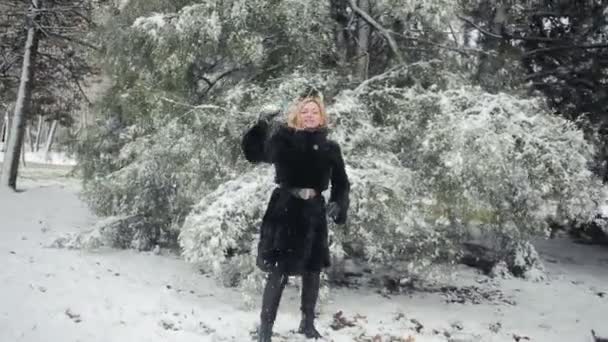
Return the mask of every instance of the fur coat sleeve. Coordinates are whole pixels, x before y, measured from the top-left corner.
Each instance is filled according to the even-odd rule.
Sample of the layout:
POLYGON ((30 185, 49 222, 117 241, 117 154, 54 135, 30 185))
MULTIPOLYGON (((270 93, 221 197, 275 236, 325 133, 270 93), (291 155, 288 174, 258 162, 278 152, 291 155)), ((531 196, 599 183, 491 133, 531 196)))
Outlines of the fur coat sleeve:
POLYGON ((345 170, 345 166, 340 147, 336 142, 334 145, 331 161, 332 159, 331 182, 331 189, 329 202, 335 202, 338 204, 339 212, 335 219, 335 223, 340 224, 344 224, 347 219, 347 214, 350 201, 349 202, 350 183, 345 170))
POLYGON ((250 163, 258 163, 263 162, 272 163, 274 159, 271 138, 271 126, 267 121, 260 120, 251 128, 245 133, 241 143, 241 147, 245 157, 250 163))

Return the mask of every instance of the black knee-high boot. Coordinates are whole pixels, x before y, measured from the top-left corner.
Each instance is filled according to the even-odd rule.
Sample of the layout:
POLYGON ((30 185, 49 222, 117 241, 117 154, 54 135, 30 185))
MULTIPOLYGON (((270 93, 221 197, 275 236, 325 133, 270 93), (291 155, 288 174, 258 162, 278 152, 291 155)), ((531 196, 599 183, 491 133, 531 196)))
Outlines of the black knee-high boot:
POLYGON ((315 308, 318 297, 320 285, 320 272, 307 272, 302 275, 302 286, 301 303, 302 319, 299 327, 298 332, 305 335, 308 338, 313 338, 317 339, 322 337, 316 329, 314 325, 315 313, 315 308))
POLYGON ((288 280, 288 276, 279 272, 273 272, 268 275, 265 287, 262 301, 261 322, 258 332, 259 342, 271 342, 272 330, 277 313, 283 290, 288 280))

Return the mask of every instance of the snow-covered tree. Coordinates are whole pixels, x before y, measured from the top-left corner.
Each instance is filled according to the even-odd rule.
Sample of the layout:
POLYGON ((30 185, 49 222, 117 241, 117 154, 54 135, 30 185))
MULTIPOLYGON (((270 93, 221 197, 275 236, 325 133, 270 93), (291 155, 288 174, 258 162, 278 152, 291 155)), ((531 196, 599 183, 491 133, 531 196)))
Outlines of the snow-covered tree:
POLYGON ((185 258, 212 272, 226 284, 255 287, 259 278, 253 259, 260 220, 273 185, 270 166, 249 166, 241 156, 240 141, 243 133, 265 109, 285 110, 300 91, 311 85, 322 90, 329 105, 331 137, 341 144, 352 185, 351 215, 346 227, 332 227, 332 248, 335 258, 353 257, 379 264, 406 262, 415 268, 433 261, 455 260, 464 240, 481 236, 494 238, 502 248, 546 231, 548 216, 563 220, 590 217, 596 205, 598 182, 586 167, 594 151, 573 123, 550 115, 550 111, 540 98, 523 98, 512 93, 489 93, 471 83, 469 47, 462 45, 452 15, 458 8, 458 1, 438 0, 419 5, 409 0, 378 1, 360 7, 353 1, 192 1, 176 4, 130 0, 131 12, 121 12, 104 33, 114 38, 104 48, 107 71, 118 77, 101 104, 98 128, 81 146, 80 158, 85 180, 85 196, 100 214, 141 216, 145 223, 140 235, 144 248, 163 241, 178 242, 185 258), (355 43, 368 34, 364 50, 355 43), (360 61, 361 53, 367 53, 369 68, 360 61))
MULTIPOLYGON (((460 242, 481 236, 494 238, 505 249, 514 241, 526 241, 531 235, 548 233, 547 218, 570 219, 574 218, 589 219, 596 205, 599 184, 586 166, 594 150, 573 123, 551 115, 539 100, 518 98, 507 94, 489 94, 474 86, 453 84, 447 79, 443 86, 395 88, 392 83, 403 77, 412 76, 441 68, 441 63, 425 63, 399 69, 384 78, 380 77, 352 90, 342 91, 329 109, 333 122, 339 122, 332 136, 342 144, 352 184, 352 196, 350 220, 347 228, 335 227, 333 250, 339 256, 350 255, 381 264, 409 261, 415 266, 438 260, 452 260, 460 253, 460 242)), ((182 229, 180 241, 187 259, 200 262, 222 279, 238 265, 245 265, 238 272, 253 271, 253 260, 249 260, 272 181, 270 169, 262 166, 240 175, 203 198, 187 218, 182 229)))

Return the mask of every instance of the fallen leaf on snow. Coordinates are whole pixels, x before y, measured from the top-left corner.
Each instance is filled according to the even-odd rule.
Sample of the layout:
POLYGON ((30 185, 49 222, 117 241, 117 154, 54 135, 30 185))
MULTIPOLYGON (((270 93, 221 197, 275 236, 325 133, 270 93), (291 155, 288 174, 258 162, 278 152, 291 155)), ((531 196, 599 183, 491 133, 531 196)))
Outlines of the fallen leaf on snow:
POLYGON ((73 313, 70 308, 69 310, 69 308, 65 310, 65 314, 71 319, 75 322, 78 323, 82 321, 81 318, 80 314, 73 313))
POLYGON ((339 330, 344 328, 347 327, 352 327, 356 326, 355 322, 352 320, 350 320, 343 316, 343 311, 339 311, 335 313, 333 317, 333 321, 330 327, 335 330, 339 330))

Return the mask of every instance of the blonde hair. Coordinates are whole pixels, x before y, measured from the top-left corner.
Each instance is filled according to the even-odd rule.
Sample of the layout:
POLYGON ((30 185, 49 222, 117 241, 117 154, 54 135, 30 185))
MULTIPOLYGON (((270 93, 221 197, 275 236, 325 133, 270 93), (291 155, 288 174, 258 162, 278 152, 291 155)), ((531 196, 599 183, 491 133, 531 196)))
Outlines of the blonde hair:
POLYGON ((308 96, 299 98, 296 102, 291 108, 288 114, 287 122, 288 126, 297 129, 302 129, 303 127, 300 115, 301 110, 304 105, 311 102, 316 104, 318 106, 321 119, 320 127, 326 127, 328 123, 328 119, 323 100, 320 96, 308 96))

